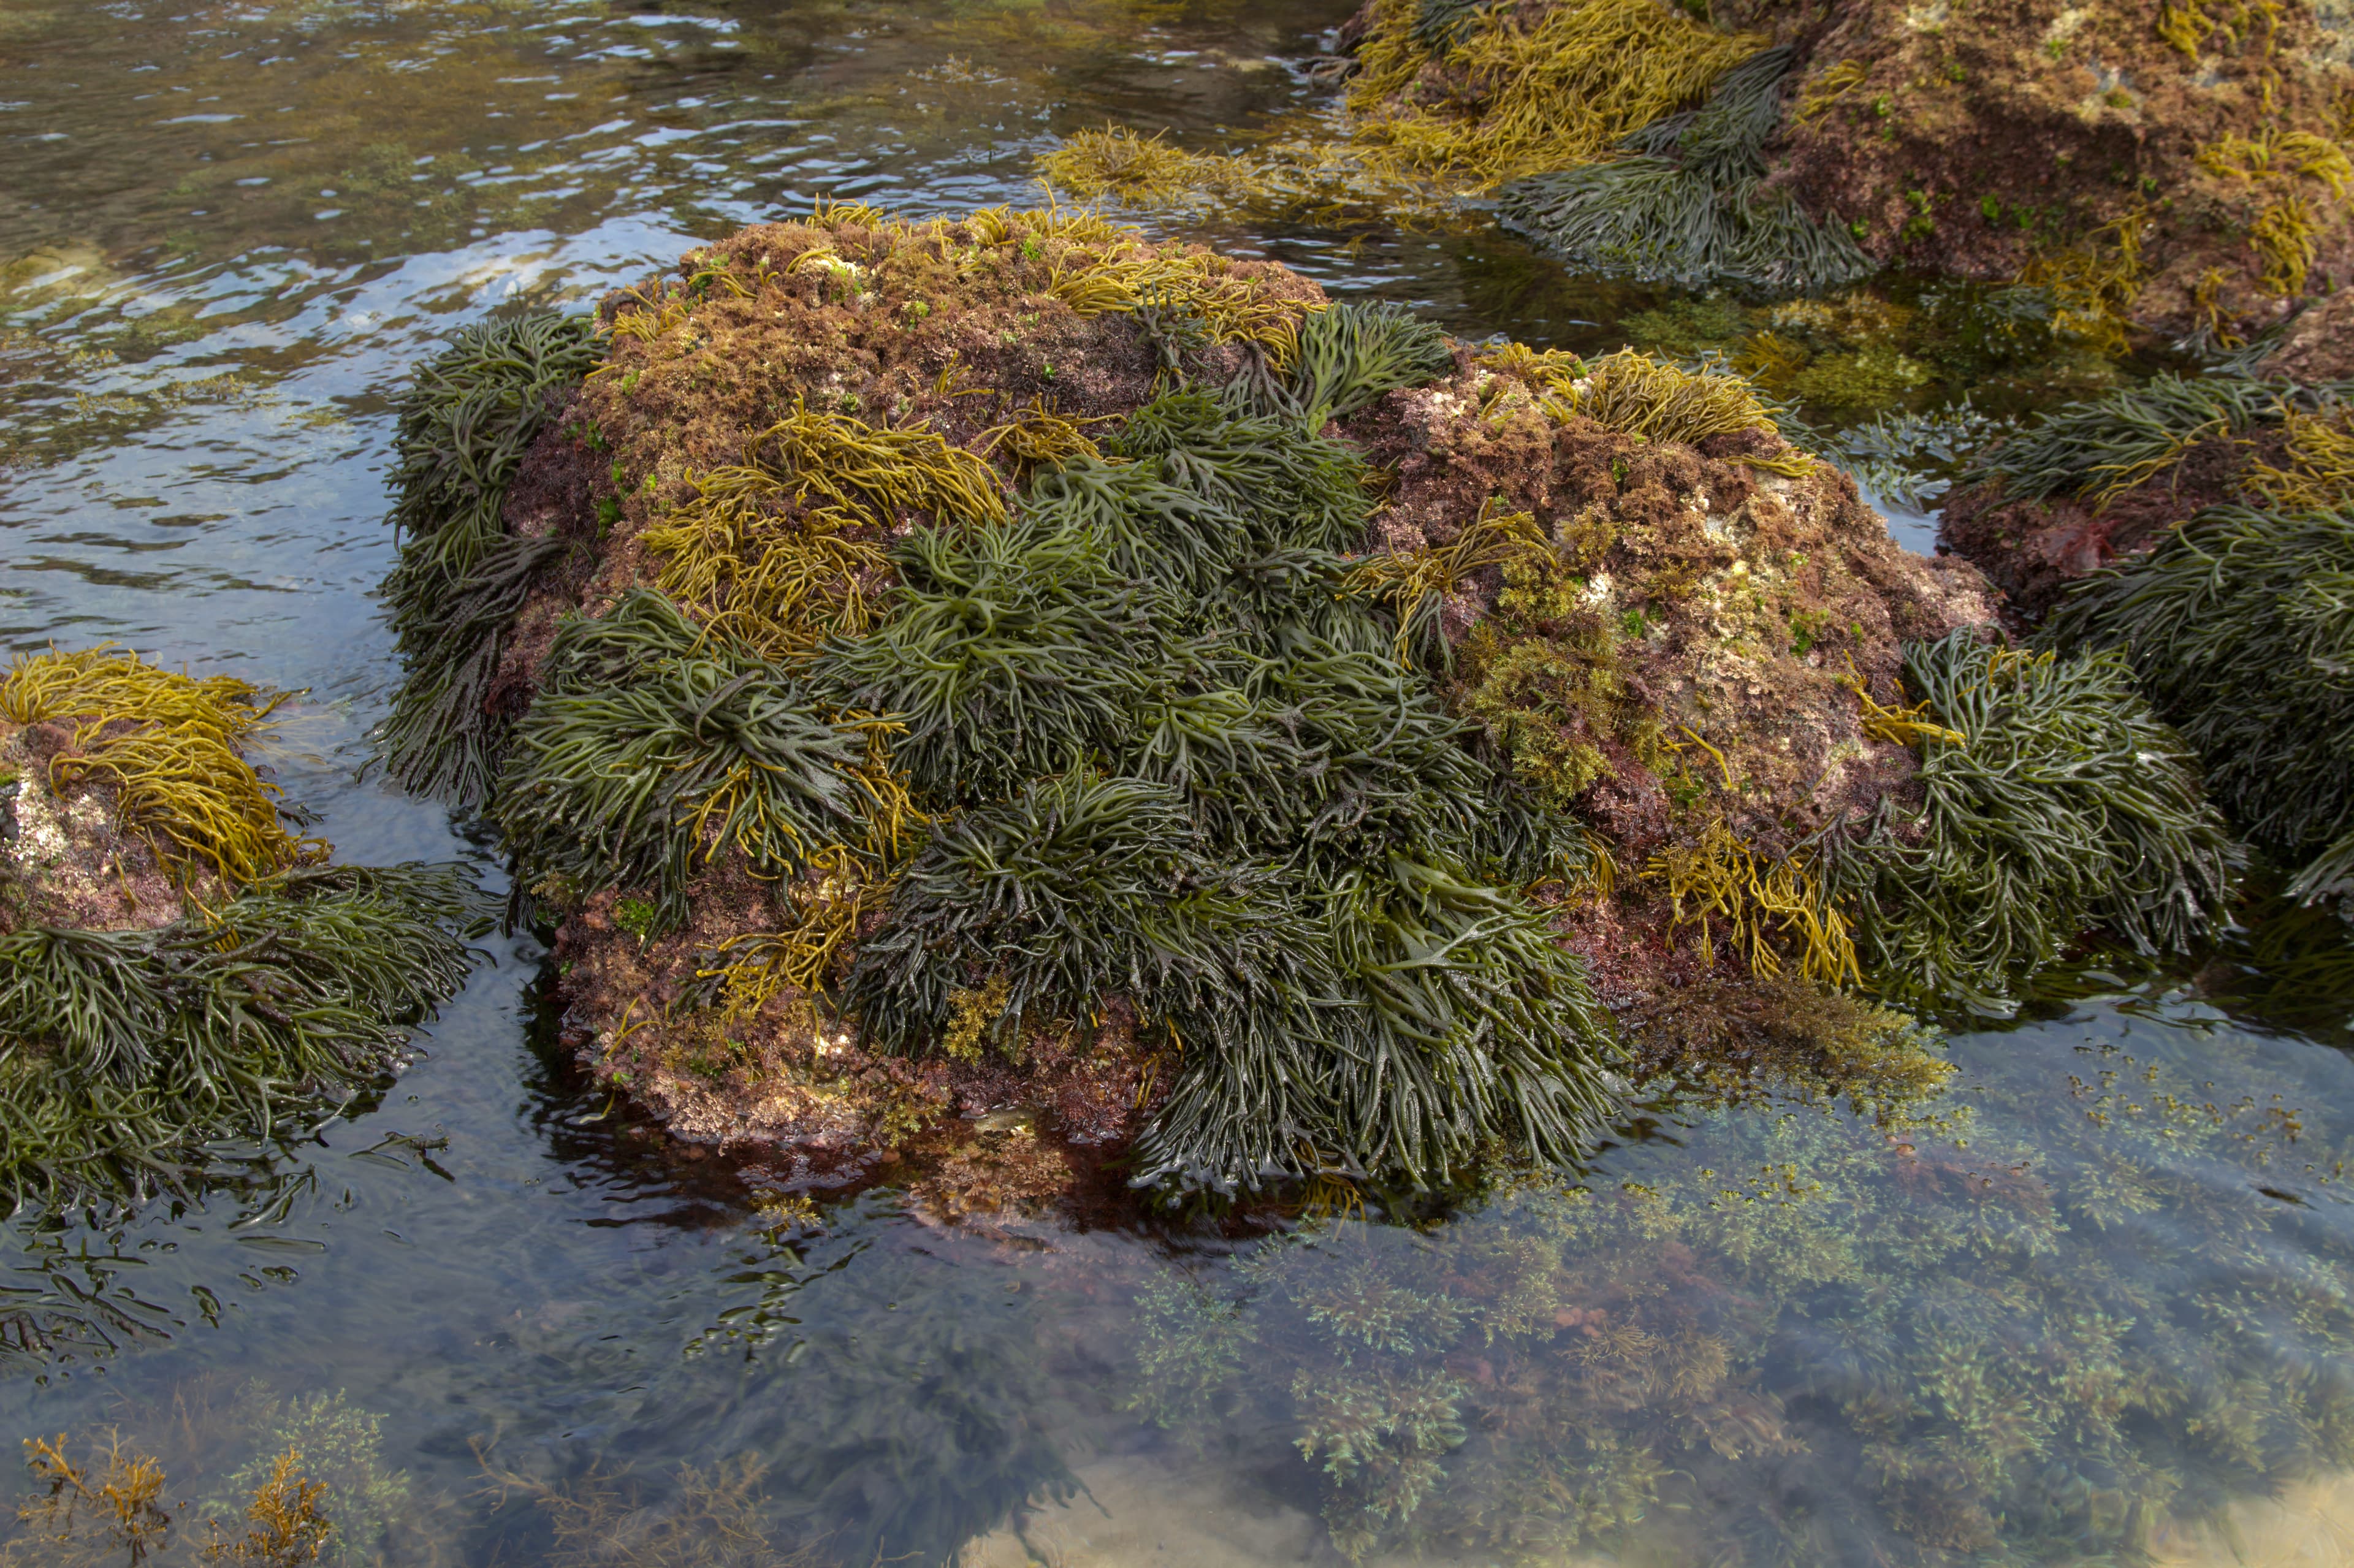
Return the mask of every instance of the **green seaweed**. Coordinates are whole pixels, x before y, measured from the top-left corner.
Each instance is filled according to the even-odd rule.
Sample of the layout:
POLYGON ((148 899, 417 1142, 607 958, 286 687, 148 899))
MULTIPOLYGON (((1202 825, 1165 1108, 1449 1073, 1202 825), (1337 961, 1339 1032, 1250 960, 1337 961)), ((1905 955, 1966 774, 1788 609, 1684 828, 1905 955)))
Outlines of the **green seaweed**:
POLYGON ((461 867, 408 865, 386 868, 300 867, 256 880, 228 902, 158 929, 104 932, 33 927, 0 936, 0 1189, 13 1208, 31 1201, 133 1198, 182 1184, 203 1163, 200 1144, 217 1136, 270 1136, 287 1116, 347 1097, 393 1066, 407 1039, 406 1023, 456 991, 472 959, 451 927, 478 918, 481 904, 461 867))
POLYGON ((2274 513, 2232 505, 2203 511, 2146 554, 2085 578, 2052 616, 2043 635, 2054 647, 2122 650, 2143 693, 2203 760, 2209 789, 2253 842, 2295 867, 2294 895, 2309 900, 2346 891, 2354 829, 2354 696, 2345 674, 2354 655, 2354 518, 2342 512, 2274 513))
POLYGON ((1139 1184, 1224 1192, 1331 1172, 1433 1185, 1461 1179, 1497 1139, 1549 1162, 1571 1159, 1601 1113, 1611 1032, 1578 961, 1553 944, 1543 913, 1486 879, 1577 874, 1589 855, 1579 833, 1479 760, 1420 671, 1398 660, 1395 617, 1345 588, 1338 546, 1362 532, 1367 509, 1361 463, 1315 426, 1414 374, 1410 339, 1373 319, 1301 355, 1293 418, 1252 414, 1233 400, 1180 388, 1138 412, 1101 459, 1081 456, 1038 476, 1013 520, 1001 526, 916 531, 896 549, 902 584, 875 633, 830 644, 820 661, 832 700, 889 713, 905 729, 893 747, 928 809, 954 809, 900 874, 882 919, 853 959, 846 998, 872 1038, 899 1052, 989 1041, 1017 1053, 1025 1029, 1062 1026, 1120 994, 1177 1059, 1172 1095, 1137 1148, 1139 1184))
POLYGON ((1051 515, 967 530, 918 529, 893 549, 901 584, 885 605, 885 624, 868 636, 822 649, 818 678, 842 705, 891 714, 903 729, 893 747, 896 758, 929 799, 943 803, 986 800, 1017 789, 1027 779, 1078 768, 1113 744, 1155 671, 1170 663, 1183 603, 1174 591, 1117 573, 1108 534, 1051 515))
POLYGON ((2200 440, 2237 440, 2257 428, 2278 424, 2291 408, 2313 408, 2335 397, 2331 388, 2300 388, 2233 376, 2181 376, 2162 372, 2141 387, 2067 407, 1997 446, 1962 477, 1964 484, 1999 482, 2005 496, 2041 500, 2058 494, 2114 495, 2163 471, 2200 440))
POLYGON ((537 312, 468 328, 422 369, 398 404, 392 524, 403 537, 399 559, 382 588, 408 672, 377 736, 392 776, 404 785, 470 810, 487 803, 495 779, 500 748, 514 715, 493 711, 492 687, 509 625, 539 574, 564 547, 560 539, 510 536, 500 515, 504 494, 530 442, 560 413, 563 398, 601 359, 604 341, 591 319, 537 312))
POLYGON ((1442 57, 1476 25, 1479 13, 1491 0, 1419 0, 1412 29, 1414 39, 1433 57, 1442 57))
POLYGON ((1507 564, 1493 612, 1472 629, 1461 654, 1462 683, 1456 700, 1461 712, 1479 723, 1515 776, 1541 804, 1564 813, 1595 781, 1617 774, 1617 758, 1658 769, 1667 761, 1659 715, 1627 673, 1617 629, 1585 600, 1585 585, 1548 552, 1541 558, 1507 564))
POLYGON ((2005 651, 1966 629, 1937 641, 1906 646, 1904 683, 1951 736, 1921 735, 1920 806, 1883 799, 1867 831, 1832 830, 1819 837, 1829 886, 1854 902, 1858 941, 1868 974, 1888 994, 2001 1017, 2015 1009, 2017 986, 2096 925, 2144 953, 2185 951, 2213 930, 2242 855, 2224 822, 2201 792, 2195 760, 2135 691, 2124 659, 2109 652, 2059 658, 2005 651))
POLYGON ((1695 289, 1725 284, 1784 292, 1818 292, 1856 282, 1877 270, 1841 224, 1810 218, 1789 191, 1764 185, 1763 145, 1780 122, 1779 89, 1795 55, 1785 46, 1766 49, 1723 73, 1702 109, 1663 117, 1623 137, 1609 159, 1512 182, 1500 195, 1499 217, 1575 269, 1695 289))
POLYGON ((1328 419, 1347 418, 1389 390, 1420 385, 1450 372, 1455 359, 1445 334, 1437 325, 1392 302, 1366 303, 1345 302, 1310 314, 1301 323, 1284 411, 1294 414, 1308 431, 1320 431, 1328 419))
POLYGON ((492 814, 529 884, 555 884, 577 897, 615 887, 651 886, 656 913, 647 930, 683 924, 696 859, 741 850, 756 874, 773 877, 801 871, 819 850, 844 841, 864 848, 890 836, 905 805, 897 785, 871 763, 873 721, 825 716, 790 672, 698 630, 668 599, 652 589, 631 588, 601 618, 569 615, 560 624, 543 669, 543 690, 514 731, 492 814))

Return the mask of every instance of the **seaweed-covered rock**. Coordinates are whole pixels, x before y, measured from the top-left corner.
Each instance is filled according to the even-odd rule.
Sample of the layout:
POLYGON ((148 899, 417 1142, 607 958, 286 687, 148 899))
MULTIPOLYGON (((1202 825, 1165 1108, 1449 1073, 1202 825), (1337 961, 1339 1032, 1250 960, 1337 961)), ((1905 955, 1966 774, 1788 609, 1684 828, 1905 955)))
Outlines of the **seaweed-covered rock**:
POLYGON ((2190 376, 2161 374, 2141 387, 2064 407, 2027 430, 2001 440, 1978 456, 1943 511, 1939 545, 1978 567, 2004 592, 2012 619, 2025 626, 2041 621, 2085 576, 2157 547, 2189 519, 2216 506, 2247 505, 2268 511, 2330 509, 2354 499, 2354 435, 2346 382, 2298 383, 2232 373, 2190 376))
POLYGON ((472 919, 474 896, 458 867, 333 867, 323 841, 297 836, 306 820, 244 758, 282 697, 230 677, 191 678, 104 649, 20 658, 0 681, 0 1181, 10 1207, 29 1200, 121 1199, 181 1182, 205 1164, 200 1145, 217 1137, 263 1133, 292 1111, 348 1096, 398 1065, 408 1024, 461 984, 471 960, 454 928, 472 919))
MULTIPOLYGON (((915 1156, 939 1203, 1051 1194, 1116 1155, 1135 1185, 1232 1193, 1286 1179, 1447 1185, 1502 1152, 1558 1165, 1599 1126, 1625 1057, 1606 1006, 1633 1014, 1688 981, 1748 985, 1828 1061, 1854 1020, 1796 998, 1862 982, 1858 901, 1937 838, 1936 747, 1965 744, 1921 673, 1922 649, 1975 647, 1989 611, 1975 573, 1901 552, 1845 477, 1787 442, 1748 383, 1643 357, 1468 349, 1399 310, 1336 304, 1285 269, 1145 240, 1091 214, 988 212, 918 224, 831 207, 741 232, 602 307, 603 358, 470 515, 500 518, 486 555, 548 540, 509 620, 485 619, 500 727, 452 722, 447 752, 491 736, 488 814, 517 858, 520 895, 556 925, 569 1039, 586 1065, 695 1138, 768 1153, 789 1181, 847 1181, 915 1156)), ((2068 824, 2013 846, 2050 939, 1979 954, 1930 1001, 1992 1005, 2086 920, 2162 947, 2189 939, 2211 910, 2221 835, 2137 697, 2070 664, 2059 684, 2099 741, 2157 758, 2166 821, 2151 842, 2105 829, 2108 753, 2020 808, 2068 824), (2065 893, 2039 855, 2096 881, 2133 855, 2196 893, 2166 921, 2065 893)), ((469 370, 496 408, 518 408, 541 363, 463 340, 416 397, 469 370)), ((404 577, 447 525, 405 514, 404 577)), ((1914 905, 1875 893, 1892 932, 1914 905)))
POLYGON ((2346 574, 2354 568, 2354 539, 2345 520, 2354 503, 2354 415, 2346 381, 2308 385, 2221 374, 2191 379, 2159 376, 2142 388, 2066 408, 1987 452, 1942 522, 1942 543, 1979 565, 2008 591, 2014 620, 2041 623, 2041 639, 2060 650, 2104 649, 2194 750, 2217 798, 2252 841, 2281 863, 2294 895, 2309 900, 2349 891, 2354 741, 2345 708, 2346 574))
POLYGON ((1500 197, 1499 215, 1577 269, 1694 286, 1709 282, 1788 292, 1836 288, 1888 265, 2027 286, 2044 316, 2068 334, 2115 348, 2143 327, 2229 349, 2354 277, 2354 171, 2343 104, 2354 81, 2343 16, 2312 2, 1979 0, 1970 5, 1846 0, 1811 8, 1749 0, 1695 9, 1643 0, 1369 0, 1343 34, 1353 54, 1339 114, 1307 115, 1237 156, 1213 157, 1098 132, 1043 159, 1044 177, 1078 196, 1164 202, 1183 191, 1330 213, 1352 206, 1459 215, 1462 199, 1500 197))

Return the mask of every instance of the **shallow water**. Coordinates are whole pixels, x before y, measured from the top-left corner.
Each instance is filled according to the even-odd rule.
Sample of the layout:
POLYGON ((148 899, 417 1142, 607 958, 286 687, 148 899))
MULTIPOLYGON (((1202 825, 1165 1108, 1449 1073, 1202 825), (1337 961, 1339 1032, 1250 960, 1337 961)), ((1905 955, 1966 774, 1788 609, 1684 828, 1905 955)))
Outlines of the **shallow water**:
MULTIPOLYGON (((642 1131, 561 1063, 530 938, 501 939, 382 1097, 263 1148, 229 1148, 208 1195, 115 1225, 19 1215, 1 1249, 0 1438, 115 1428, 164 1462, 186 1552, 289 1443, 330 1483, 341 1562, 770 1562, 813 1540, 822 1561, 1329 1562, 1330 1402, 1373 1377, 1459 1388, 1411 1515, 1429 1561, 2094 1562, 2123 1542, 2165 1562, 2349 1562, 2354 1387, 2354 1226, 2338 1165, 2354 1117, 2339 938, 2327 932, 2262 975, 2211 965, 2200 983, 2089 977, 2038 1022, 1954 1043, 1965 1125, 1898 1133, 1838 1107, 1710 1116, 1661 1107, 1597 1164, 1593 1194, 1667 1193, 1680 1233, 1579 1228, 1582 1197, 1511 1192, 1415 1229, 1310 1217, 1276 1243, 1250 1226, 931 1225, 875 1191, 800 1226, 737 1181, 642 1131), (1306 1304, 1330 1259, 1426 1317, 1352 1350, 1306 1304), (1712 1326, 1663 1330, 1618 1271, 1652 1253, 1741 1308, 1712 1326), (1977 1182, 2000 1190, 1978 1232, 1875 1238, 1830 1273, 1825 1248, 1977 1182), (1602 1431, 1659 1472, 1607 1507, 1525 1466, 1590 1452, 1602 1431), (1917 1324, 1996 1277, 2009 1282, 1960 1336, 1973 1404, 1925 1372, 1917 1324), (2128 1370, 2216 1355, 2211 1406, 2134 1407, 2095 1350, 2128 1370), (1588 1375, 1622 1325, 1723 1361, 1666 1361, 1606 1400, 1588 1375), (1249 1326, 1183 1383, 1182 1293, 1249 1326), (1712 1192, 1775 1214, 1783 1262, 1734 1245, 1712 1192), (1893 1482, 1874 1438, 1960 1468, 1893 1482), (1554 1316, 1507 1327, 1499 1278, 1554 1316)), ((8 5, 0 38, 0 635, 15 650, 112 638, 162 658, 306 691, 271 760, 349 860, 491 856, 363 768, 394 669, 371 592, 393 554, 382 517, 387 394, 439 334, 506 304, 588 300, 740 223, 828 193, 923 213, 1034 198, 1028 162, 1058 134, 1116 118, 1205 146, 1317 101, 1303 67, 1349 0, 926 0, 920 4, 8 5)), ((1203 229, 1225 249, 1277 257, 1341 290, 1408 301, 1462 334, 1609 348, 1657 299, 1570 279, 1495 234, 1320 229, 1230 219, 1203 229)), ((1899 539, 1925 548, 1935 503, 1889 511, 1899 539)), ((1996 406, 2046 396, 2022 376, 1996 406)))

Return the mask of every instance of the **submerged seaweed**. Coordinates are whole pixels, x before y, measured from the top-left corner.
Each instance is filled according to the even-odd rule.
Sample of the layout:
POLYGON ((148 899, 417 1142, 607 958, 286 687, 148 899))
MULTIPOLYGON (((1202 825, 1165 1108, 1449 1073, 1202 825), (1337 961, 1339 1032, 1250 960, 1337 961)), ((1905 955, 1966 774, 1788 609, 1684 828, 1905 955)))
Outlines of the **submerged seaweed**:
POLYGON ((391 774, 405 786, 473 810, 489 800, 510 715, 493 711, 492 686, 509 626, 540 573, 564 548, 561 539, 511 536, 500 517, 505 493, 531 440, 560 412, 562 397, 599 361, 604 344, 592 320, 541 313, 470 327, 422 369, 398 403, 392 522, 403 538, 400 557, 383 589, 408 672, 379 735, 391 774))
POLYGON ((2052 618, 2045 635, 2057 647, 2121 650, 2143 692, 2204 760, 2211 789, 2254 841, 2297 868, 2295 895, 2308 898, 2346 892, 2354 864, 2354 694, 2346 675, 2354 663, 2354 519, 2342 510, 2278 514, 2235 506, 2204 511, 2146 555, 2086 578, 2052 618))
POLYGON ((452 929, 478 916, 478 902, 461 868, 410 865, 376 869, 306 866, 257 880, 227 903, 158 929, 105 932, 31 927, 0 936, 0 1189, 13 1207, 31 1200, 131 1196, 177 1184, 200 1158, 196 1146, 216 1136, 270 1132, 295 1108, 351 1093, 393 1066, 407 1039, 405 1025, 456 991, 471 966, 471 956, 452 929))
POLYGON ((1762 147, 1780 122, 1779 89, 1795 58, 1787 46, 1765 50, 1723 74, 1703 108, 1659 119, 1620 139, 1611 158, 1517 181, 1502 190, 1499 216, 1578 270, 1697 289, 1725 284, 1781 291, 1819 292, 1858 281, 1877 270, 1842 226, 1808 217, 1787 189, 1765 186, 1762 147))
POLYGON ((2212 929, 2241 856, 2222 820, 2201 794, 2195 761, 2132 689, 2130 671, 2115 652, 2059 658, 2005 651, 1967 630, 1906 650, 1903 678, 1941 729, 1916 728, 1924 800, 1914 809, 1884 799, 1868 832, 1828 832, 1820 842, 1830 886, 1853 902, 1858 942, 1873 983, 1897 996, 2005 1016, 2022 978, 2052 960, 2084 930, 2098 925, 2145 953, 2185 951, 2212 929))
POLYGON ((1968 1078, 1978 1118, 1923 1124, 1790 1103, 1671 1110, 1672 1137, 1616 1151, 1591 1187, 1513 1180, 1442 1226, 1311 1221, 1214 1277, 1167 1273, 1145 1292, 1138 1409, 1201 1442, 1270 1429, 1320 1474, 1334 1542, 1352 1558, 1442 1542, 1478 1558, 1558 1560, 1665 1544, 1676 1561, 1768 1563, 2137 1561, 2169 1510, 2195 1515, 2235 1489, 2354 1460, 2345 1357, 2354 1337, 2344 1258, 2307 1255, 2314 1234, 2281 1189, 2328 1186, 2337 1151, 2267 1080, 2260 1051, 2187 1030, 2158 1053, 2082 1035, 2048 1046, 2006 1039, 1968 1078), (2289 1279, 2275 1265, 2284 1246, 2315 1266, 2289 1279))

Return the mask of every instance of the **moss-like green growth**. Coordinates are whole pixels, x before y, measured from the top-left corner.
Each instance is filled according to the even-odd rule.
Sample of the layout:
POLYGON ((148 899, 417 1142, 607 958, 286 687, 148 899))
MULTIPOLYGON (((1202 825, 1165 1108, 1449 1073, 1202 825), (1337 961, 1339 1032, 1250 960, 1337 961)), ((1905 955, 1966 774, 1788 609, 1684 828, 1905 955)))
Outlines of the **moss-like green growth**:
POLYGON ((2354 832, 2354 699, 2343 674, 2354 654, 2354 518, 2344 512, 2272 513, 2227 506, 2202 513, 2146 555, 2088 578, 2053 617, 2045 634, 2056 647, 2121 650, 2143 691, 2205 762, 2210 787, 2253 841, 2298 868, 2295 891, 2304 898, 2347 892, 2354 832))
POLYGON ((1737 981, 1712 980, 1661 992, 1637 1009, 1628 1032, 1637 1066, 1647 1076, 1671 1080, 1728 1104, 1766 1104, 1784 1098, 1845 1102, 1858 1113, 1893 1118, 1915 1114, 1945 1086, 1955 1070, 1935 1032, 1901 1012, 1795 977, 1754 977, 1737 981))
POLYGON ((1877 406, 1891 403, 1929 383, 1935 373, 1926 366, 1893 348, 1877 347, 1848 354, 1821 356, 1789 375, 1786 384, 1790 394, 1806 402, 1838 407, 1877 406))
POLYGON ((1587 601, 1586 586, 1549 553, 1504 565, 1505 587, 1490 614, 1475 626, 1458 655, 1460 678, 1458 709, 1481 724, 1515 774, 1545 806, 1565 812, 1590 785, 1613 770, 1612 757, 1631 757, 1644 767, 1659 770, 1668 759, 1657 711, 1632 683, 1618 653, 1619 630, 1587 601))
POLYGON ((1780 123, 1779 88, 1795 58, 1787 47, 1766 49, 1722 75, 1702 110, 1663 116, 1622 138, 1611 158, 1516 181, 1502 191, 1499 215, 1575 269, 1696 288, 1727 284, 1784 291, 1816 291, 1850 285, 1877 270, 1842 224, 1811 218, 1787 190, 1765 187, 1762 147, 1780 123))
POLYGON ((2200 791, 2195 761, 2132 688, 2130 671, 2115 652, 2059 658, 2005 651, 1966 632, 1906 649, 1904 681, 1947 734, 1921 733, 1923 804, 1912 810, 1884 800, 1869 832, 1857 838, 1832 832, 1821 842, 1831 886, 1854 901, 1859 943, 1874 982, 1893 994, 1999 1016, 2010 1012, 2017 985, 2091 927, 2103 927, 2146 953, 2185 950, 2211 929, 2240 855, 2222 820, 2200 791))
POLYGON ((563 398, 601 359, 604 343, 590 320, 543 313, 471 327, 421 371, 398 403, 392 523, 407 538, 383 591, 408 671, 379 734, 390 771, 401 783, 471 810, 487 801, 497 771, 499 749, 514 715, 493 711, 491 687, 510 623, 538 576, 565 548, 558 537, 511 537, 500 515, 505 494, 530 441, 560 412, 563 398))
POLYGON ((111 932, 28 927, 0 936, 0 1191, 11 1202, 129 1197, 180 1183, 203 1163, 199 1146, 212 1137, 270 1129, 293 1105, 356 1090, 394 1065, 407 1037, 401 1024, 455 991, 470 967, 470 954, 450 928, 479 916, 478 900, 460 868, 406 866, 379 869, 300 867, 254 881, 230 901, 159 929, 111 932))
POLYGON ((740 851, 757 874, 772 877, 799 872, 820 849, 845 842, 880 855, 888 850, 906 818, 906 793, 875 757, 876 721, 821 715, 789 673, 699 630, 657 591, 634 588, 601 619, 569 618, 559 630, 548 657, 542 693, 515 731, 493 813, 530 883, 555 882, 577 896, 617 886, 652 885, 663 929, 686 918, 685 890, 697 859, 740 851))

